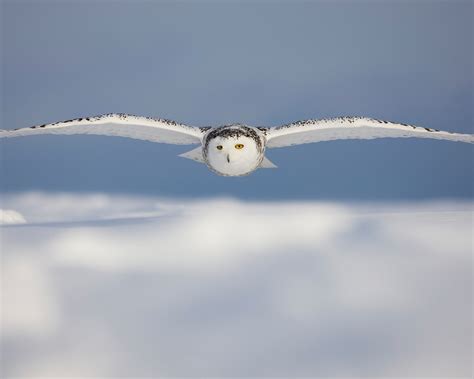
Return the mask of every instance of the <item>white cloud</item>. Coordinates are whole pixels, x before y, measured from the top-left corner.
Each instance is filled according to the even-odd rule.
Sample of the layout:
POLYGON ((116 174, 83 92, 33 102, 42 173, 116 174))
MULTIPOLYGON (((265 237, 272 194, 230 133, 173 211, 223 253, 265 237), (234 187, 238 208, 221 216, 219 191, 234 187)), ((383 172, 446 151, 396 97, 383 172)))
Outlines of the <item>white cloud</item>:
POLYGON ((439 202, 419 204, 372 204, 358 205, 311 202, 243 202, 227 199, 193 200, 184 201, 124 196, 37 193, 6 196, 7 207, 18 210, 32 223, 2 228, 2 260, 4 352, 7 358, 4 372, 10 376, 247 376, 469 376, 471 366, 472 298, 472 203, 439 202))
POLYGON ((19 224, 26 223, 26 221, 23 215, 18 212, 14 210, 0 209, 0 225, 13 224, 19 224))
POLYGON ((347 227, 348 223, 345 211, 336 206, 330 207, 318 204, 287 205, 269 204, 264 205, 252 204, 241 204, 231 201, 209 201, 204 203, 188 204, 180 216, 175 215, 157 224, 140 225, 102 229, 84 227, 67 231, 58 236, 46 247, 47 252, 63 264, 80 265, 104 269, 119 270, 142 269, 146 270, 165 269, 198 269, 209 270, 221 265, 229 265, 256 254, 264 254, 294 248, 316 248, 322 246, 347 227))
POLYGON ((40 336, 47 335, 53 332, 58 326, 59 317, 54 288, 48 277, 47 271, 37 260, 20 256, 16 257, 12 257, 7 254, 2 264, 2 323, 4 335, 31 335, 40 336))

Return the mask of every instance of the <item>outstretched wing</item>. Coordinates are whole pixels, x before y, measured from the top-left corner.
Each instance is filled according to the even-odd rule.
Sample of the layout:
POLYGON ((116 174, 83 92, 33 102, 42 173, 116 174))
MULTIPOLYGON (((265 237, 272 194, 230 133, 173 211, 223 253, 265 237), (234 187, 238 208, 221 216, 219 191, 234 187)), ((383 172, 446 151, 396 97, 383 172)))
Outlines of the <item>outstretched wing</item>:
POLYGON ((301 144, 346 139, 363 139, 386 138, 407 138, 411 137, 436 139, 474 143, 474 136, 469 134, 461 134, 448 132, 405 124, 401 124, 369 118, 357 117, 339 117, 341 118, 301 121, 273 128, 269 128, 266 133, 267 143, 266 148, 272 148, 281 147, 301 144))
POLYGON ((44 134, 60 134, 64 135, 85 134, 126 137, 129 138, 149 141, 158 143, 179 144, 200 144, 205 128, 201 129, 180 124, 173 121, 123 114, 107 114, 103 115, 69 120, 54 123, 35 126, 13 130, 0 130, 0 138, 4 138, 44 134))

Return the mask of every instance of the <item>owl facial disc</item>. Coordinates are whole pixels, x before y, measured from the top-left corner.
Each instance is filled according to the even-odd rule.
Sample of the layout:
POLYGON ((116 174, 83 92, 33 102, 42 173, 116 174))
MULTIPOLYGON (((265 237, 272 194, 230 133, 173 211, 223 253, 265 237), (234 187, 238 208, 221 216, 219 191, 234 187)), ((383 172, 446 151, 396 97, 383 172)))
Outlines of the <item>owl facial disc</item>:
POLYGON ((233 125, 215 129, 206 138, 203 150, 204 159, 209 168, 220 175, 229 176, 240 176, 249 174, 253 171, 261 164, 264 154, 264 145, 261 136, 252 128, 240 125, 237 126, 233 125))

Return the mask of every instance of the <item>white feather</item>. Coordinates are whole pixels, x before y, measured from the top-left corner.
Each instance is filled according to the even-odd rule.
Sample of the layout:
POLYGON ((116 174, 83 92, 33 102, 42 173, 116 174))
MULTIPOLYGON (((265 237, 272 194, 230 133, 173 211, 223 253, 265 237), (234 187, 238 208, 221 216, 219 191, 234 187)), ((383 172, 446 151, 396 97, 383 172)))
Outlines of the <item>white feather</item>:
POLYGON ((401 138, 408 138, 410 137, 435 139, 474 143, 474 135, 453 133, 415 126, 359 117, 341 117, 341 118, 301 121, 274 128, 269 128, 266 135, 267 141, 266 148, 274 148, 309 143, 347 139, 401 138))
POLYGON ((4 138, 44 134, 63 134, 67 135, 80 134, 86 134, 123 137, 160 143, 177 144, 200 144, 204 133, 201 129, 180 124, 173 121, 123 114, 107 114, 105 115, 81 118, 13 130, 1 130, 0 134, 0 138, 4 138))
POLYGON ((199 146, 199 147, 181 154, 178 156, 181 157, 193 160, 197 162, 204 163, 205 165, 205 161, 204 159, 202 150, 202 146, 199 146))
POLYGON ((259 168, 277 168, 277 166, 266 157, 265 156, 259 166, 259 168))

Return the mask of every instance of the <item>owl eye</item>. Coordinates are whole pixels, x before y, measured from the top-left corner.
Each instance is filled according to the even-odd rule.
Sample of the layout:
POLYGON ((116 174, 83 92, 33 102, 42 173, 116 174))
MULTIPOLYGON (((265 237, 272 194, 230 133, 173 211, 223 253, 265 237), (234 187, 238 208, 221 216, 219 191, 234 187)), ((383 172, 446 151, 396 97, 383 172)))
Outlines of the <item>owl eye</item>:
POLYGON ((219 150, 222 150, 223 148, 223 146, 221 145, 219 145, 215 147, 219 150))
POLYGON ((242 144, 236 144, 235 147, 236 149, 240 149, 244 148, 244 145, 242 144))

